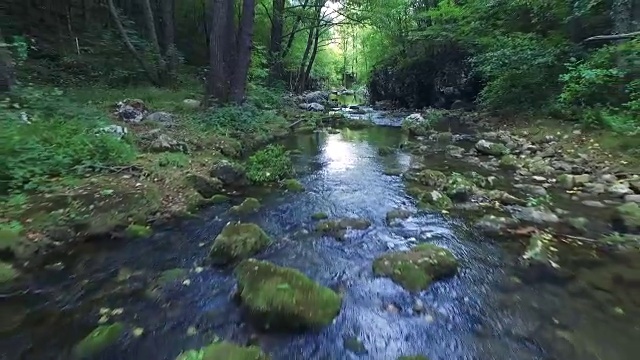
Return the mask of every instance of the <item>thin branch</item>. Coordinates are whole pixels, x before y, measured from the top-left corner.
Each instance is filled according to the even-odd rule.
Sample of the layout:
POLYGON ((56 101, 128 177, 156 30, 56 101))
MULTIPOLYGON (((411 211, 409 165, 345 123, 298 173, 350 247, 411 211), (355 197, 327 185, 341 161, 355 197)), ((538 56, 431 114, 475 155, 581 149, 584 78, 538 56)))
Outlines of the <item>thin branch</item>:
POLYGON ((265 11, 265 13, 268 18, 270 22, 271 26, 273 26, 273 19, 265 3, 261 1, 260 4, 264 9, 265 11))
POLYGON ((617 40, 628 39, 633 38, 637 36, 640 36, 640 31, 635 32, 610 35, 601 35, 590 37, 582 41, 584 42, 597 41, 597 40, 612 41, 617 40))

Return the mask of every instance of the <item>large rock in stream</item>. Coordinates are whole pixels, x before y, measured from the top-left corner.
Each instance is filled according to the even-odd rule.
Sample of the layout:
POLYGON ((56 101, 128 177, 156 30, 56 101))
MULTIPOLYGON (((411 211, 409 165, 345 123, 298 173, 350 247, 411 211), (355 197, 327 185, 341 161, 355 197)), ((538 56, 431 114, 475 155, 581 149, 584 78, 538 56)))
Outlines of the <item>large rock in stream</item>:
POLYGON ((257 253, 269 244, 271 240, 269 237, 258 225, 250 223, 228 223, 214 241, 210 254, 212 261, 216 264, 222 265, 247 258, 257 253))
POLYGON ((450 251, 432 244, 425 243, 419 245, 408 251, 394 252, 383 255, 375 260, 373 264, 373 270, 376 275, 389 277, 395 282, 399 284, 406 289, 412 291, 418 291, 427 289, 432 282, 437 280, 442 279, 455 275, 458 267, 458 263, 456 259, 450 251))
POLYGON ((499 157, 508 154, 508 148, 502 144, 498 143, 494 143, 486 140, 479 140, 475 145, 475 149, 481 154, 499 157))
POLYGON ((319 329, 330 324, 340 311, 342 300, 340 296, 332 290, 315 282, 297 270, 278 266, 269 262, 249 259, 239 263, 234 272, 238 281, 238 294, 242 303, 246 308, 253 322, 262 328, 290 330, 319 329))
POLYGON ((263 353, 259 347, 253 346, 244 347, 225 341, 220 342, 215 342, 205 347, 198 350, 190 350, 179 355, 176 360, 248 360, 268 360, 271 358, 263 353))

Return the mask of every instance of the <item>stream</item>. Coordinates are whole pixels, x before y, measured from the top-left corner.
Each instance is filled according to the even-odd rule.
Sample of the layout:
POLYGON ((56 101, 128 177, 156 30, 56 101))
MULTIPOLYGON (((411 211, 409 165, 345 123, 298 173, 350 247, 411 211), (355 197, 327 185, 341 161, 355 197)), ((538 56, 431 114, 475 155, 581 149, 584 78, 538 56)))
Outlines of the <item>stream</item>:
MULTIPOLYGON (((297 269, 318 282, 343 294, 342 309, 333 324, 319 331, 299 334, 258 333, 246 322, 238 306, 229 298, 236 283, 231 270, 207 266, 206 259, 213 239, 232 217, 225 212, 230 205, 217 205, 204 211, 198 218, 159 228, 151 238, 121 242, 89 243, 32 276, 26 290, 0 295, 0 359, 69 359, 72 346, 90 332, 100 320, 125 322, 128 327, 144 329, 141 335, 130 330, 115 344, 95 359, 174 359, 181 351, 202 347, 217 338, 243 344, 257 344, 274 359, 395 359, 403 355, 425 355, 432 359, 597 359, 616 360, 635 359, 640 351, 640 322, 634 321, 631 310, 623 317, 593 301, 569 285, 545 281, 524 284, 518 280, 517 256, 499 243, 476 233, 465 219, 416 209, 415 201, 406 194, 402 177, 388 174, 390 169, 407 170, 416 159, 401 151, 385 156, 378 155, 379 146, 397 147, 407 139, 397 126, 398 120, 376 112, 374 121, 385 125, 362 130, 343 130, 337 134, 318 133, 292 136, 283 143, 294 152, 297 176, 307 190, 302 193, 268 192, 259 194, 264 207, 257 213, 241 219, 259 224, 275 241, 256 257, 297 269), (386 278, 373 277, 371 262, 384 252, 408 249, 420 242, 431 242, 451 250, 460 262, 460 271, 455 277, 434 283, 427 291, 411 294, 386 278), (326 212, 330 218, 359 217, 371 220, 374 226, 362 231, 349 231, 344 242, 314 233, 313 213, 326 212), (171 283, 154 292, 148 291, 150 282, 162 271, 177 268, 188 269, 188 280, 171 283), (385 214, 396 207, 416 211, 412 217, 390 227, 385 221, 385 214), (357 351, 346 347, 347 339, 357 338, 363 347, 357 351), (11 328, 12 321, 21 323, 11 328)), ((441 167, 445 157, 424 158, 428 166, 441 167)))

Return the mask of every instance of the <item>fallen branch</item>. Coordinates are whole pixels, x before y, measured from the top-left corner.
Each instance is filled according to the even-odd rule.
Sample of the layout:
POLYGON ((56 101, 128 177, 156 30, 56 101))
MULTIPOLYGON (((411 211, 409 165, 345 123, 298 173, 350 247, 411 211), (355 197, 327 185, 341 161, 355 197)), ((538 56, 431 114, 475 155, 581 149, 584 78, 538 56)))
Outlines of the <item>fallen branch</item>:
POLYGON ((607 41, 612 41, 617 40, 628 39, 633 38, 637 36, 640 36, 640 31, 636 31, 638 32, 625 33, 621 34, 605 35, 601 35, 590 37, 582 41, 585 42, 596 41, 600 40, 607 41))
POLYGON ((290 124, 289 127, 290 128, 292 129, 294 127, 305 120, 304 118, 302 119, 300 119, 290 124))

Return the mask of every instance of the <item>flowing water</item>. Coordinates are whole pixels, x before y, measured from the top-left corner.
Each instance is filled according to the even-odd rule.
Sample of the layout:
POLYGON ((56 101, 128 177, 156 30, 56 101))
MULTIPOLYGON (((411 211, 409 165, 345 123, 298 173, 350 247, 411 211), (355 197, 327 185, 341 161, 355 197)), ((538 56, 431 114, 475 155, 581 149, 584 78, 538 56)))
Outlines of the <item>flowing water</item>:
POLYGON ((207 251, 216 235, 231 218, 225 213, 229 205, 216 206, 203 212, 199 218, 159 228, 151 238, 125 242, 88 244, 36 274, 30 280, 27 289, 0 296, 0 359, 69 359, 72 346, 94 328, 106 309, 123 309, 109 318, 145 330, 140 337, 130 331, 96 359, 173 359, 183 350, 202 347, 217 337, 239 343, 256 343, 274 359, 395 359, 399 356, 422 354, 434 359, 635 359, 640 349, 640 329, 631 314, 621 315, 596 304, 565 285, 543 282, 524 285, 515 279, 514 254, 507 253, 498 243, 476 234, 464 220, 424 211, 394 227, 385 223, 386 212, 397 207, 416 210, 414 201, 406 194, 401 177, 384 175, 389 168, 406 170, 413 160, 410 155, 401 152, 381 157, 376 150, 381 146, 397 146, 406 140, 397 127, 376 127, 359 131, 344 130, 339 134, 318 133, 291 137, 284 144, 296 150, 295 160, 298 176, 307 191, 297 194, 276 191, 262 196, 263 208, 256 214, 242 219, 259 224, 276 241, 256 257, 294 268, 343 294, 342 310, 332 325, 320 331, 297 334, 257 333, 244 321, 242 313, 230 297, 235 283, 231 270, 206 266, 207 251), (374 277, 370 268, 374 257, 391 250, 403 250, 425 240, 450 249, 460 261, 460 273, 453 278, 435 283, 426 291, 412 295, 388 279, 374 277), (313 234, 312 214, 323 211, 331 217, 364 217, 374 222, 370 230, 349 232, 343 242, 313 234), (188 282, 177 282, 151 295, 146 290, 149 280, 165 269, 189 268, 188 282), (365 350, 355 352, 345 346, 345 339, 358 338, 365 350), (13 322, 22 322, 19 327, 8 330, 13 322), (416 309, 416 303, 424 303, 424 309, 416 309))

